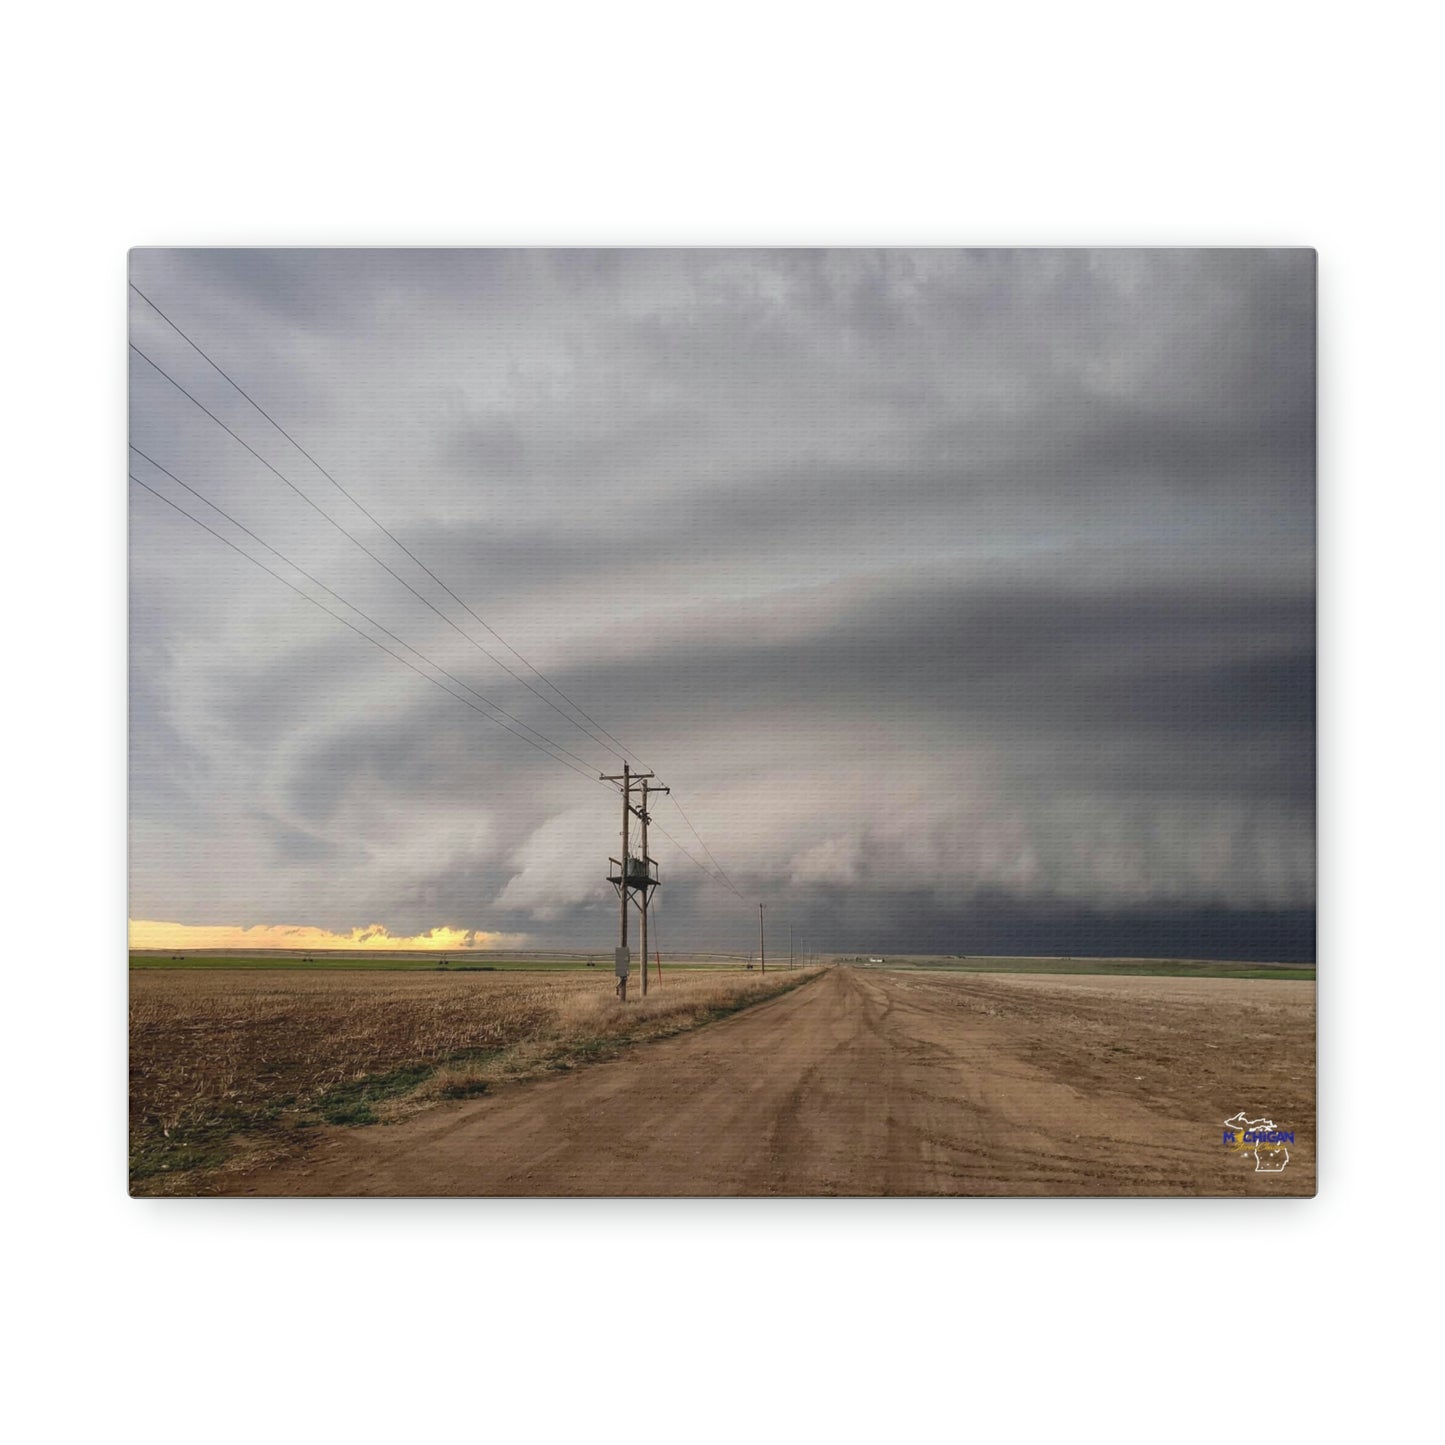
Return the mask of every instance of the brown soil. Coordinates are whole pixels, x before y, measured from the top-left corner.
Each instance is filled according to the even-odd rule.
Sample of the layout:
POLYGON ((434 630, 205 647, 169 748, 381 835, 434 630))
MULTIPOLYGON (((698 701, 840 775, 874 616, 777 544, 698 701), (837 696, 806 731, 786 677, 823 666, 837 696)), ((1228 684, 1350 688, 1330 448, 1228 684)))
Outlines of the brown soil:
POLYGON ((1182 1195, 1295 1196, 1315 1193, 1315 989, 1311 983, 1209 979, 908 974, 836 968, 798 990, 698 1031, 638 1047, 620 1059, 433 1110, 391 1126, 324 1130, 305 1159, 223 1181, 225 1193, 261 1195, 1182 1195), (1295 1132, 1282 1172, 1257 1172, 1253 1153, 1231 1153, 1221 1142, 1222 1125, 1242 1110, 1295 1132))
POLYGON ((141 1193, 209 1193, 213 1174, 275 1167, 284 1156, 306 1150, 314 1124, 396 1119, 444 1097, 473 1097, 500 1084, 610 1057, 638 1042, 677 1033, 804 982, 807 972, 762 973, 675 967, 643 997, 636 976, 629 1005, 619 1008, 611 970, 488 973, 250 970, 144 970, 131 973, 130 1075, 132 1188, 141 1193))

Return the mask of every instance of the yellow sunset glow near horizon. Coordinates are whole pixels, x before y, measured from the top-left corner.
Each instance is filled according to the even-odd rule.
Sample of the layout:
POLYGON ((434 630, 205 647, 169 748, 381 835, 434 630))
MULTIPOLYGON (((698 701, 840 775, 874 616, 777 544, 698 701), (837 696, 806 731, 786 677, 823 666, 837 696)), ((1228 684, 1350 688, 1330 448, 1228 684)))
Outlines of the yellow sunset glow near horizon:
POLYGON ((454 951, 522 946, 528 935, 497 933, 439 925, 414 936, 394 936, 384 925, 375 924, 340 933, 309 925, 198 925, 164 921, 130 919, 129 924, 129 946, 133 949, 232 949, 241 948, 274 949, 421 950, 454 951))

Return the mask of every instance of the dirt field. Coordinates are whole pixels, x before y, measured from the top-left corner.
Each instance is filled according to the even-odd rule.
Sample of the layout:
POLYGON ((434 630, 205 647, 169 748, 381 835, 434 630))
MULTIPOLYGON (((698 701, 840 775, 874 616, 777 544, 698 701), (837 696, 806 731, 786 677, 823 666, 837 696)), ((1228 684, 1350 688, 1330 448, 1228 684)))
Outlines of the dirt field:
POLYGON ((628 1007, 617 1007, 611 968, 560 973, 466 973, 210 969, 133 969, 130 980, 131 1181, 141 1192, 198 1192, 214 1172, 254 1159, 273 1162, 310 1144, 312 1130, 325 1124, 355 1126, 398 1117, 440 1097, 469 1096, 518 1077, 566 1070, 635 1043, 714 1019, 750 1000, 800 982, 802 974, 670 969, 643 1001, 637 973, 628 1007))
POLYGON ((271 1195, 916 1195, 1310 1195, 1315 1189, 1314 984, 1226 979, 933 976, 835 968, 798 990, 700 1030, 637 1048, 610 1062, 430 1110, 393 1127, 321 1130, 303 1160, 225 1179, 226 1192, 271 1195), (1253 1153, 1230 1152, 1221 1142, 1222 1125, 1243 1110, 1252 1119, 1264 1114, 1296 1136, 1282 1172, 1259 1172, 1253 1153))

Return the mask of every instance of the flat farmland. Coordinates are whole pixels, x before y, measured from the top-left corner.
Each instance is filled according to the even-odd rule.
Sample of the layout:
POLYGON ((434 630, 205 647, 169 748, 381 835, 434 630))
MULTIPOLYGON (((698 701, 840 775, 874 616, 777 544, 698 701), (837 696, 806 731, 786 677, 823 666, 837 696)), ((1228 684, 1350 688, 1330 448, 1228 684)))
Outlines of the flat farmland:
POLYGON ((797 985, 807 974, 671 968, 643 1001, 635 972, 626 1009, 616 1002, 611 968, 560 972, 473 972, 208 967, 202 969, 141 967, 130 974, 130 1140, 132 1188, 139 1192, 202 1192, 219 1175, 243 1166, 275 1166, 311 1145, 312 1131, 392 1121, 439 1099, 471 1098, 501 1084, 540 1073, 558 1073, 607 1056, 624 1047, 722 1017, 748 1002, 797 985))
POLYGON ((796 989, 699 1029, 646 1044, 584 1069, 499 1088, 479 1098, 446 1101, 389 1129, 320 1128, 305 1157, 221 1177, 225 1192, 267 1195, 768 1195, 1299 1196, 1315 1191, 1315 988, 1313 982, 1270 979, 932 974, 834 967, 796 989), (1248 1119, 1266 1116, 1295 1136, 1283 1168, 1260 1171, 1254 1155, 1224 1147, 1222 1125, 1243 1111, 1248 1119))
MULTIPOLYGON (((306 969, 448 972, 527 972, 576 971, 612 967, 611 949, 549 953, 512 954, 479 950, 459 950, 446 954, 433 950, 417 951, 385 950, 267 950, 261 953, 245 950, 193 950, 173 951, 150 949, 133 951, 128 958, 131 970, 158 969, 268 970, 297 972, 306 969)), ((667 955, 666 968, 747 969, 749 955, 667 955)))

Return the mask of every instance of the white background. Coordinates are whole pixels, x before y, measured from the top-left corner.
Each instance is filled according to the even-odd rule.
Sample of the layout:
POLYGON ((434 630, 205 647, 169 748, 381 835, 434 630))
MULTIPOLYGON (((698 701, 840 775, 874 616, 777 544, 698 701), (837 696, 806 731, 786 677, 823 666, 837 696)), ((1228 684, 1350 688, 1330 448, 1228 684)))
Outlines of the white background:
POLYGON ((389 1440, 622 1438, 640 1440, 1019 1438, 1198 1439, 1364 1427, 1386 1438, 1424 1382, 1438 1289, 1431 1281, 1438 990, 1439 357, 1438 42, 1428 7, 820 4, 480 7, 268 4, 232 8, 171 4, 28 8, 8 20, 5 388, 12 462, 5 490, 10 949, 7 953, 7 1412, 21 1439, 389 1440), (1320 1198, 1301 1202, 250 1203, 129 1201, 124 1188, 125 249, 130 245, 357 244, 1289 244, 1321 249, 1321 717, 1320 1198))

